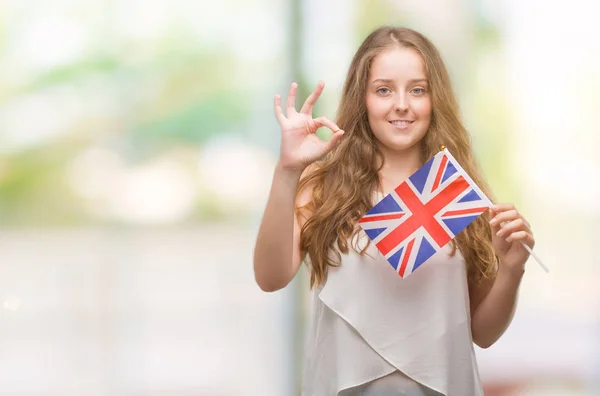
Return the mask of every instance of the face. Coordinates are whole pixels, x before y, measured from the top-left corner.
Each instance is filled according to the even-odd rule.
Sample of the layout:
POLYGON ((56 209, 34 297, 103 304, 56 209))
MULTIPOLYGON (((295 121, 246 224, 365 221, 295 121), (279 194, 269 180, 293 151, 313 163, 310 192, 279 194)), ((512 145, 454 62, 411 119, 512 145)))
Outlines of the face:
POLYGON ((419 143, 426 133, 430 124, 432 109, 429 87, 422 58, 419 53, 412 49, 396 47, 385 51, 377 55, 372 61, 369 78, 367 82, 366 104, 369 124, 383 152, 401 152, 419 147, 419 143))

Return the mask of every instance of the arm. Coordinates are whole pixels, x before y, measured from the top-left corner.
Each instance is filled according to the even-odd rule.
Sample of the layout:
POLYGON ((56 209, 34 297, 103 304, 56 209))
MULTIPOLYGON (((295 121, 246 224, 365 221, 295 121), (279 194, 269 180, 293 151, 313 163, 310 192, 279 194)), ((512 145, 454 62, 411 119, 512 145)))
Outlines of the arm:
POLYGON ((313 190, 306 188, 299 196, 295 203, 295 197, 300 175, 298 171, 287 170, 278 164, 275 169, 271 190, 259 231, 254 252, 254 269, 256 282, 263 291, 275 291, 284 287, 293 279, 299 268, 302 260, 300 250, 300 234, 301 228, 306 218, 299 220, 295 213, 295 206, 299 207, 309 202, 313 190))
POLYGON ((499 270, 494 279, 484 279, 480 285, 475 287, 470 287, 471 305, 471 327, 474 343, 483 348, 487 348, 496 342, 508 328, 514 316, 517 307, 518 293, 519 286, 522 278, 522 274, 513 274, 499 270))
POLYGON ((275 115, 281 127, 281 144, 279 161, 276 167, 269 197, 257 238, 253 258, 255 278, 260 288, 265 291, 276 291, 286 286, 294 277, 301 263, 300 240, 301 227, 307 218, 303 213, 302 219, 298 219, 295 213, 295 207, 300 207, 309 202, 312 196, 312 188, 307 187, 300 194, 296 194, 301 175, 308 172, 312 163, 323 156, 337 145, 344 133, 336 124, 324 117, 312 119, 312 108, 325 86, 321 82, 305 102, 300 112, 295 110, 295 99, 297 86, 294 82, 290 89, 286 103, 286 115, 283 114, 280 95, 275 96, 275 115), (315 133, 322 125, 335 132, 329 141, 322 141, 315 133))
POLYGON ((479 286, 469 288, 471 303, 471 328, 474 342, 483 349, 492 345, 499 339, 509 326, 514 316, 517 304, 519 287, 523 276, 525 263, 530 255, 520 243, 522 241, 533 248, 534 241, 529 224, 511 204, 494 205, 492 209, 492 219, 490 223, 492 227, 492 240, 499 257, 499 266, 495 279, 484 279, 479 286))

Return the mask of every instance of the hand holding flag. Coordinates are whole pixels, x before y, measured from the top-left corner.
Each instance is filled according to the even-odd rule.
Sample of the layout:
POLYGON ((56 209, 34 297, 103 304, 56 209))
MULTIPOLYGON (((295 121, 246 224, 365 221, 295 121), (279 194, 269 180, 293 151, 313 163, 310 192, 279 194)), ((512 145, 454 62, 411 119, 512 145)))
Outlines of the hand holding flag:
MULTIPOLYGON (((440 152, 378 203, 359 220, 359 224, 381 253, 398 273, 403 278, 409 275, 449 242, 473 221, 492 206, 491 202, 452 156, 444 147, 440 152)), ((544 266, 523 241, 526 240, 531 243, 533 239, 524 219, 514 211, 497 218, 497 225, 502 224, 504 232, 513 231, 510 237, 514 241, 519 240, 522 244, 547 271, 544 266), (509 226, 502 223, 509 220, 509 226)), ((496 237, 496 247, 510 259, 520 257, 510 242, 499 242, 496 237), (508 249, 504 243, 511 244, 508 249)), ((504 207, 498 206, 498 211, 504 207)))
POLYGON ((524 266, 528 256, 527 252, 531 254, 541 267, 548 273, 547 268, 536 255, 532 251, 535 241, 529 224, 525 219, 512 204, 497 204, 490 207, 491 215, 490 225, 492 226, 493 240, 494 245, 500 256, 500 260, 503 264, 520 271, 524 270, 524 266), (521 248, 524 247, 527 253, 521 248), (520 245, 515 242, 519 241, 520 245))

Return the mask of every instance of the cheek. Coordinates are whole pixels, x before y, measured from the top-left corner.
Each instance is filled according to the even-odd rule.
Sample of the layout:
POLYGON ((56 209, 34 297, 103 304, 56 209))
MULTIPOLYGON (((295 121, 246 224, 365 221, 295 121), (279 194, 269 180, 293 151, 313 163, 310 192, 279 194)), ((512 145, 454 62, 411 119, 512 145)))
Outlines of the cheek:
POLYGON ((428 99, 419 103, 416 110, 420 117, 420 118, 430 120, 431 118, 432 112, 432 108, 431 101, 428 99))
POLYGON ((378 117, 377 118, 387 115, 388 110, 386 107, 384 102, 380 100, 370 100, 372 101, 367 101, 367 108, 370 118, 378 117))

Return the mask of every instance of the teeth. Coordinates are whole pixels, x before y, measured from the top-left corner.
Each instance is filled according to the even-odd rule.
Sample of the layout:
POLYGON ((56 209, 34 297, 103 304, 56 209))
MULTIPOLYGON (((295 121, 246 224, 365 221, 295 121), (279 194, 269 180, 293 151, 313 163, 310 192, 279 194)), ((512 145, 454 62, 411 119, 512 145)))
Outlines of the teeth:
POLYGON ((391 122, 393 125, 402 126, 408 125, 411 123, 407 121, 393 121, 391 122))

